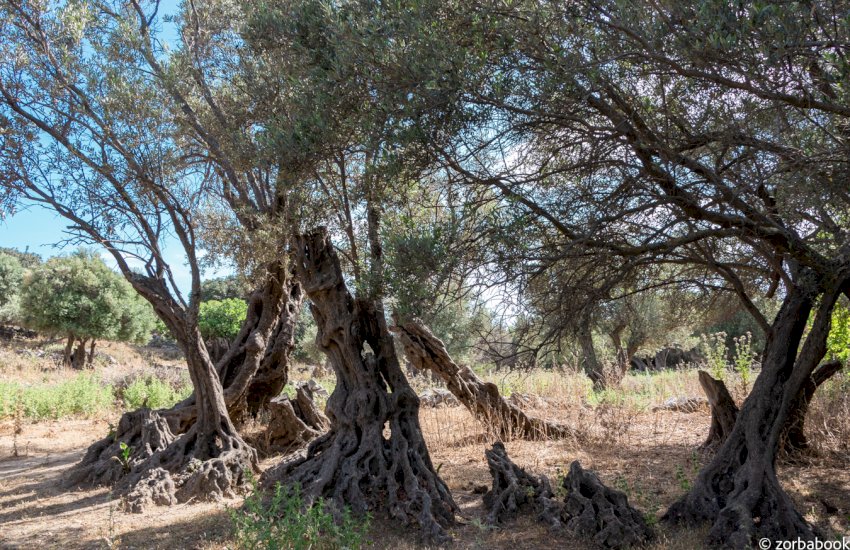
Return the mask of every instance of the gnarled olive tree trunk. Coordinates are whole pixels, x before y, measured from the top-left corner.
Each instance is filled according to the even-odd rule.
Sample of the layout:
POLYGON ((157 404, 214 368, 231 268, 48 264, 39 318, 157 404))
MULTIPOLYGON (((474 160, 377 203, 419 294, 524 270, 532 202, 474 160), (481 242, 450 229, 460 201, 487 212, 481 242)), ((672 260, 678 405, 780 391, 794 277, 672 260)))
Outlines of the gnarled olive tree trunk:
MULTIPOLYGON (((295 346, 295 327, 301 308, 303 297, 301 286, 283 261, 271 267, 263 285, 249 297, 246 318, 238 334, 222 357, 216 363, 216 369, 224 389, 224 399, 231 417, 237 423, 265 408, 271 399, 279 395, 288 380, 290 356, 295 346)), ((167 418, 173 430, 179 433, 186 430, 195 418, 194 395, 161 414, 167 418)))
POLYGON ((495 384, 482 381, 467 367, 461 367, 452 360, 442 342, 426 327, 414 319, 400 324, 396 319, 396 326, 392 329, 399 337, 408 360, 419 370, 433 372, 442 379, 451 393, 477 418, 487 426, 493 429, 501 440, 521 439, 534 440, 552 438, 575 437, 577 433, 569 427, 528 416, 522 410, 506 401, 500 394, 495 384))
POLYGON ((817 531, 797 511, 777 479, 775 464, 788 423, 807 382, 825 354, 832 310, 839 295, 850 287, 850 278, 847 273, 837 273, 827 279, 805 270, 796 277, 774 322, 766 344, 762 371, 745 401, 732 431, 713 459, 700 473, 692 489, 681 499, 672 505, 665 516, 667 520, 691 523, 710 521, 709 544, 732 548, 748 548, 761 538, 773 540, 814 539, 817 531), (811 330, 803 342, 803 337, 810 311, 816 310, 811 330))
POLYGON ((326 410, 331 429, 309 445, 306 456, 284 463, 266 472, 263 484, 270 485, 279 480, 285 484, 299 483, 308 502, 324 496, 339 506, 346 505, 361 513, 371 509, 383 509, 392 517, 406 523, 416 521, 423 530, 425 537, 433 541, 447 541, 446 527, 453 522, 457 508, 446 486, 434 469, 419 426, 419 401, 402 372, 380 306, 353 298, 346 288, 337 256, 325 229, 297 238, 296 253, 296 271, 312 304, 310 308, 318 326, 317 344, 328 356, 336 374, 337 384, 327 403, 326 410))
POLYGON ((214 498, 232 493, 243 485, 243 469, 256 469, 256 453, 241 439, 230 417, 241 418, 260 409, 281 391, 287 380, 289 355, 294 346, 294 328, 302 297, 301 287, 287 269, 284 261, 271 268, 263 286, 250 297, 247 318, 239 334, 225 355, 214 365, 197 328, 197 319, 188 319, 192 314, 159 297, 151 281, 136 282, 171 330, 184 352, 194 391, 189 398, 169 409, 152 412, 156 417, 144 430, 137 424, 141 416, 127 412, 119 423, 117 432, 91 445, 82 461, 71 470, 66 479, 66 486, 87 486, 116 483, 116 493, 130 495, 136 487, 148 486, 157 488, 157 494, 127 496, 132 508, 138 509, 148 502, 169 503, 191 495, 193 486, 214 498), (221 478, 213 488, 200 481, 190 481, 181 472, 184 460, 208 462, 214 470, 204 474, 205 465, 199 469, 197 479, 211 476, 221 478), (150 439, 169 442, 167 446, 145 444, 150 439), (122 443, 129 449, 129 456, 124 459, 122 443), (153 428, 162 432, 155 436, 148 434, 153 428), (118 471, 114 467, 116 459, 122 465, 118 471), (167 427, 167 434, 162 429, 161 424, 167 427))

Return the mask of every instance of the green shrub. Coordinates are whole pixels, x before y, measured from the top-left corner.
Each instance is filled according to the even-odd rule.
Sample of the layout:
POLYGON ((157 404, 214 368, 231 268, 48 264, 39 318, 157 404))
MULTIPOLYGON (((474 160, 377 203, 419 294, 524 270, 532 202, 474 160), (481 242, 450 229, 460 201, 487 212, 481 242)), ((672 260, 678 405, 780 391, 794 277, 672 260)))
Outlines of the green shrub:
POLYGON ((355 549, 363 546, 370 521, 370 517, 355 520, 347 506, 343 511, 339 522, 335 521, 327 504, 321 498, 306 510, 299 485, 284 490, 278 482, 271 498, 264 502, 264 495, 258 491, 256 482, 252 481, 254 490, 245 500, 242 509, 229 510, 238 548, 253 550, 308 550, 355 549))
POLYGON ((19 406, 22 411, 22 416, 33 420, 58 419, 72 416, 91 417, 100 415, 110 410, 114 401, 113 389, 111 385, 104 385, 91 373, 81 373, 73 378, 56 384, 27 386, 14 382, 0 382, 0 418, 12 417, 19 406))
POLYGON ((123 391, 121 395, 126 410, 136 410, 144 405, 151 409, 168 408, 190 395, 192 391, 191 385, 186 384, 177 389, 169 383, 154 376, 134 379, 123 391))
POLYGON ((247 315, 247 305, 245 301, 238 299, 226 299, 224 300, 210 300, 201 303, 199 313, 199 327, 204 339, 221 337, 231 340, 237 335, 247 315))

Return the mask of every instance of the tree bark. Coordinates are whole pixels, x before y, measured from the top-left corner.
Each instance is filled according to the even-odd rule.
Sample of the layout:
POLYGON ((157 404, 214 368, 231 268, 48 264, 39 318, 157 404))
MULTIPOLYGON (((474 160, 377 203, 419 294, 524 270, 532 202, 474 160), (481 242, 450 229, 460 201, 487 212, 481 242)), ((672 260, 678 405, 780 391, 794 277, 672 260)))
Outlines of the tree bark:
POLYGON ((93 338, 90 343, 90 347, 87 359, 87 365, 92 368, 95 355, 96 343, 96 339, 93 338))
POLYGON ((185 336, 192 339, 183 342, 189 371, 196 398, 196 420, 187 431, 175 437, 158 412, 147 427, 147 440, 152 438, 165 445, 135 447, 129 436, 135 434, 135 429, 124 427, 123 432, 113 439, 113 443, 126 443, 131 457, 116 480, 115 470, 104 467, 104 463, 112 462, 116 457, 114 445, 103 446, 106 439, 92 446, 84 459, 69 471, 65 481, 66 485, 114 483, 113 493, 122 497, 125 508, 136 513, 153 504, 171 504, 191 499, 214 500, 234 496, 248 487, 247 472, 258 472, 258 460, 256 451, 244 442, 228 416, 223 390, 213 364, 206 352, 195 320, 193 329, 185 336), (152 429, 157 436, 150 435, 152 429))
POLYGON ((507 441, 514 439, 539 440, 550 438, 576 437, 577 433, 569 427, 528 416, 519 408, 507 402, 500 394, 495 384, 482 381, 467 367, 461 367, 452 360, 442 342, 426 327, 416 320, 400 323, 396 320, 396 325, 392 330, 399 336, 408 360, 419 370, 433 372, 442 379, 451 393, 477 418, 486 426, 492 429, 500 440, 507 441))
POLYGON ((72 368, 79 370, 84 369, 86 365, 86 352, 85 347, 87 340, 81 338, 77 340, 77 346, 74 350, 71 356, 71 364, 72 368))
POLYGON ((607 381, 604 367, 598 359, 595 350, 592 337, 592 330, 589 322, 584 322, 579 330, 577 335, 583 356, 583 367, 586 374, 592 382, 594 390, 598 391, 607 388, 607 381))
POLYGON ((709 402, 712 418, 709 433, 706 440, 702 445, 701 449, 714 449, 720 446, 727 439, 733 428, 738 415, 738 409, 723 381, 715 379, 701 369, 698 373, 699 382, 709 402))
MULTIPOLYGON (((238 334, 222 357, 216 363, 216 370, 224 388, 224 396, 231 419, 237 424, 267 407, 270 400, 279 395, 288 380, 290 356, 295 346, 295 327, 303 299, 302 287, 289 271, 286 262, 280 262, 270 268, 264 284, 250 296, 246 318, 238 334)), ((173 431, 180 433, 186 430, 195 419, 195 394, 170 409, 159 413, 167 418, 173 431)))
POLYGON ((792 405, 785 431, 782 438, 782 442, 785 452, 792 454, 807 450, 810 446, 804 430, 805 418, 810 403, 818 387, 842 369, 844 363, 836 360, 822 364, 814 370, 812 374, 805 382, 801 390, 796 397, 792 405))
POLYGON ((826 339, 829 332, 831 312, 840 293, 846 291, 850 281, 846 273, 834 273, 829 279, 830 285, 808 269, 798 273, 789 289, 767 339, 763 368, 743 406, 731 433, 712 460, 700 473, 692 489, 668 509, 665 520, 689 523, 711 522, 708 541, 712 545, 733 548, 750 548, 758 539, 783 540, 813 540, 817 535, 817 530, 803 518, 781 486, 775 472, 775 463, 795 401, 826 352, 826 339), (818 304, 811 330, 800 348, 808 318, 817 300, 818 304))
POLYGON ((312 303, 311 310, 318 328, 317 344, 328 356, 336 374, 337 384, 327 403, 326 412, 330 422, 330 431, 309 444, 306 455, 281 464, 265 473, 264 485, 269 486, 278 481, 288 484, 299 483, 308 503, 322 496, 339 506, 349 505, 359 514, 371 509, 384 509, 392 517, 405 523, 416 521, 422 529, 425 538, 437 543, 450 540, 445 528, 454 522, 454 515, 458 510, 446 486, 434 469, 419 426, 419 400, 402 373, 389 332, 374 303, 352 298, 345 285, 338 259, 325 228, 296 239, 296 271, 312 303))

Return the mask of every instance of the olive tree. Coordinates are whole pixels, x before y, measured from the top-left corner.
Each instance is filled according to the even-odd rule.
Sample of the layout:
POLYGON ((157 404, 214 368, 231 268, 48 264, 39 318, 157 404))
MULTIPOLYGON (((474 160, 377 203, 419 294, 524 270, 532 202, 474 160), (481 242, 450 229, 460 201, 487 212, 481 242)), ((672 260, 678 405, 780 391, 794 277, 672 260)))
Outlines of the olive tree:
POLYGON ((14 256, 0 252, 0 323, 6 323, 18 321, 21 285, 23 280, 24 270, 19 260, 14 256))
POLYGON ((26 325, 36 330, 68 337, 62 362, 77 369, 92 364, 97 340, 147 342, 154 327, 154 316, 149 304, 142 299, 125 279, 110 269, 99 256, 83 251, 70 256, 52 258, 29 273, 22 288, 21 297, 22 319, 26 325), (89 342, 89 352, 86 358, 85 347, 89 342))

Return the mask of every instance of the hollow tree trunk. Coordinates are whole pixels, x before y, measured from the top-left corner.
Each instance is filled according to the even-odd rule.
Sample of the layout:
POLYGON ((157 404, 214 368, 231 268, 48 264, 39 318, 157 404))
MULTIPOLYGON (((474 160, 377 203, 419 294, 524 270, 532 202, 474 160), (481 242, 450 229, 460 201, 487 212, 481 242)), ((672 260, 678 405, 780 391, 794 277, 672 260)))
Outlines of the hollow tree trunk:
POLYGON ((501 440, 521 439, 536 440, 549 438, 576 437, 575 431, 566 426, 552 423, 526 415, 522 410, 506 401, 500 394, 495 384, 482 381, 467 367, 461 367, 452 360, 442 342, 426 327, 416 320, 400 323, 396 320, 396 325, 392 330, 399 336, 407 358, 417 369, 434 373, 442 379, 451 393, 477 418, 488 427, 493 429, 501 440))
POLYGON ((702 469, 692 489, 668 509, 665 520, 690 523, 710 521, 709 544, 732 548, 749 548, 760 538, 775 540, 815 539, 817 532, 797 511, 777 479, 775 463, 783 434, 798 395, 825 353, 831 313, 838 296, 850 283, 846 273, 836 273, 832 281, 838 281, 838 285, 825 288, 815 274, 807 270, 798 276, 788 292, 774 323, 766 344, 763 368, 741 410, 732 432, 710 463, 702 469), (820 300, 811 330, 797 354, 809 315, 818 296, 820 300))
POLYGON ((263 483, 268 486, 278 481, 288 484, 299 483, 308 503, 319 497, 325 497, 338 506, 349 505, 359 514, 371 509, 384 509, 392 517, 405 523, 417 521, 427 539, 438 542, 449 540, 446 527, 453 523, 457 508, 446 486, 433 467, 419 425, 419 401, 402 372, 382 312, 374 303, 354 299, 345 286, 338 259, 325 229, 297 238, 296 253, 297 273, 312 303, 311 310, 317 325, 317 344, 328 356, 336 374, 337 384, 327 403, 326 412, 330 422, 330 431, 309 444, 306 456, 282 464, 266 472, 263 483))
POLYGON ((715 379, 705 371, 699 370, 698 374, 699 382, 708 399, 711 410, 711 425, 706 441, 702 444, 701 449, 714 449, 720 446, 727 439, 733 428, 738 415, 738 409, 723 381, 715 379))
MULTIPOLYGON (((270 273, 262 288, 252 294, 248 316, 234 344, 216 367, 211 361, 198 331, 187 329, 186 313, 163 299, 159 301, 154 281, 145 280, 135 281, 136 287, 154 306, 160 318, 166 321, 185 354, 194 390, 190 397, 169 409, 155 411, 155 416, 167 426, 168 434, 162 433, 155 439, 162 441, 183 434, 182 445, 191 446, 201 437, 203 446, 207 444, 207 434, 221 432, 221 453, 225 465, 243 461, 240 457, 250 456, 257 460, 254 451, 244 443, 233 428, 229 410, 241 416, 261 408, 280 392, 287 380, 290 353, 294 345, 294 327, 302 296, 301 287, 286 269, 285 262, 279 262, 270 273), (200 415, 205 407, 216 406, 219 393, 227 414, 213 413, 222 418, 202 423, 200 415), (219 372, 223 373, 227 386, 223 389, 219 372), (214 381, 209 380, 208 369, 212 369, 214 381), (213 383, 218 389, 208 387, 213 383)), ((83 459, 68 473, 66 486, 93 486, 113 483, 131 473, 132 468, 117 475, 102 464, 121 455, 120 443, 132 448, 131 461, 135 467, 155 455, 163 459, 161 451, 140 442, 140 427, 130 425, 139 415, 132 415, 120 422, 118 431, 91 445, 83 459)), ((160 478, 148 480, 161 493, 137 498, 139 504, 130 507, 139 508, 149 501, 166 503, 178 500, 174 490, 167 489, 168 479, 159 473, 160 478)), ((241 486, 242 478, 217 466, 222 471, 223 487, 209 491, 212 498, 230 493, 241 486)), ((173 469, 178 467, 180 457, 195 451, 188 449, 170 452, 174 458, 162 463, 173 469)), ((213 453, 199 448, 198 457, 213 453)), ((150 424, 159 426, 159 421, 150 424)))
MULTIPOLYGON (((216 368, 224 389, 224 396, 231 418, 237 423, 267 407, 270 400, 279 395, 288 380, 288 372, 291 354, 295 346, 295 327, 303 299, 302 287, 289 271, 287 262, 279 262, 271 267, 263 285, 250 296, 245 320, 237 336, 223 355, 216 363, 216 368)), ((185 431, 195 419, 194 395, 161 414, 167 418, 172 429, 178 433, 185 431)))
POLYGON ((256 451, 244 442, 228 416, 222 388, 214 366, 205 350, 196 322, 194 329, 182 337, 189 371, 196 397, 196 420, 187 431, 175 437, 162 417, 154 411, 149 414, 141 438, 132 439, 137 446, 130 446, 125 457, 120 446, 137 428, 129 417, 126 426, 118 425, 125 432, 114 438, 112 444, 95 453, 88 453, 82 462, 72 468, 66 478, 66 485, 92 484, 114 482, 113 494, 121 497, 125 507, 131 511, 137 512, 152 504, 171 504, 191 499, 214 500, 233 496, 248 487, 246 473, 259 471, 256 451), (106 466, 118 458, 123 470, 119 472, 106 466), (152 439, 157 445, 148 444, 152 439))

